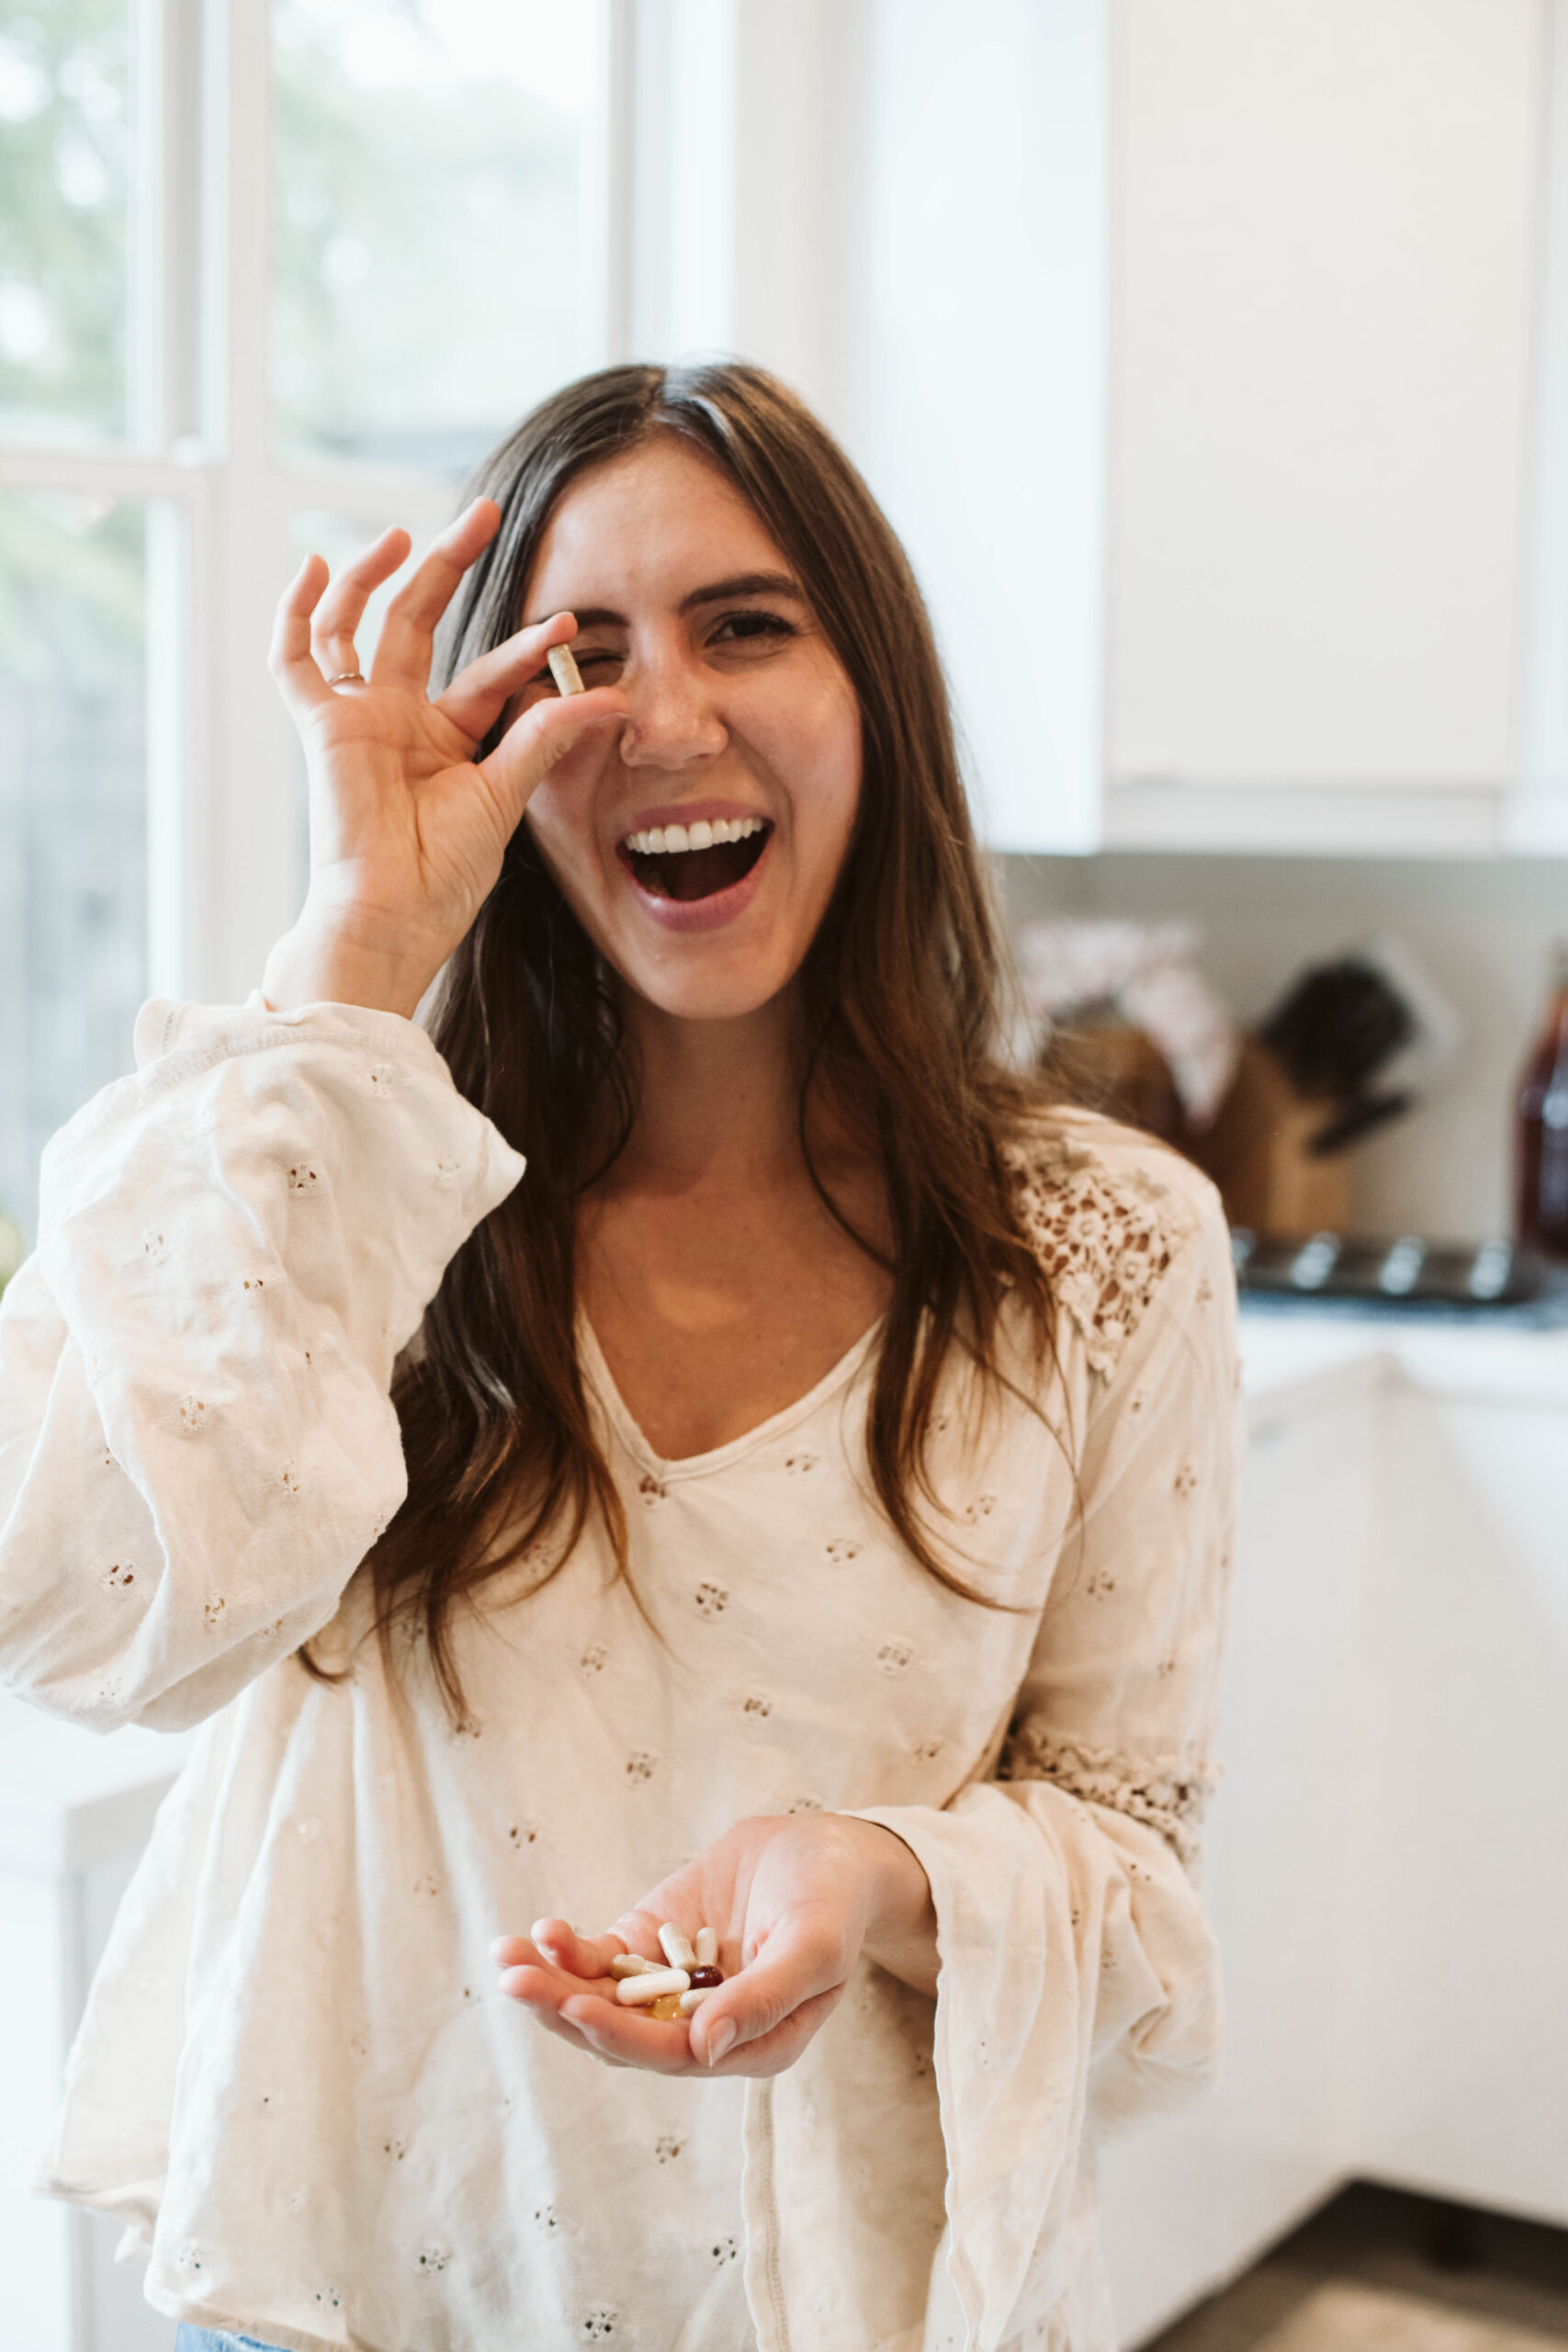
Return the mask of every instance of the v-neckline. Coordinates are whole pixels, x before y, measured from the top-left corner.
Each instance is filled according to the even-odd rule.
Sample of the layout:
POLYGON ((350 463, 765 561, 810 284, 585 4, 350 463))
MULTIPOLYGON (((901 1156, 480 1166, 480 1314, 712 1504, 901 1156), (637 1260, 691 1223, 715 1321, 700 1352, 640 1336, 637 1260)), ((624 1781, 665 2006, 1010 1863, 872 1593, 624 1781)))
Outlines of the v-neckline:
POLYGON ((750 1430, 716 1448, 681 1458, 665 1458, 655 1451, 632 1416, 619 1392, 595 1333, 585 1313, 580 1307, 577 1316, 580 1358, 613 1426, 629 1453, 661 1484, 714 1473, 807 1419, 840 1388, 853 1379, 882 1333, 886 1317, 880 1314, 842 1356, 807 1392, 750 1430))

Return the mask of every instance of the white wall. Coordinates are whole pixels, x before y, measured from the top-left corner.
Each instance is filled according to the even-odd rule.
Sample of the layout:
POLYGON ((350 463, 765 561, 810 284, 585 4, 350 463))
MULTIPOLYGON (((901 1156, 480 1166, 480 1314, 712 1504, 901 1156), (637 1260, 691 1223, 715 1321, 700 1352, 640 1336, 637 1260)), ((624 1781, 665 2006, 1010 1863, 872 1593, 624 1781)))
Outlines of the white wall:
POLYGON ((1111 0, 968 0, 959 25, 947 0, 634 0, 631 240, 627 336, 633 356, 664 360, 722 349, 771 367, 801 391, 840 436, 903 538, 929 604, 954 690, 987 836, 1030 850, 1088 850, 1100 838, 1109 354, 1111 0))
POLYGON ((1171 856, 1111 853, 1083 860, 1013 857, 1000 860, 1011 918, 1045 914, 1189 919, 1203 928, 1203 967, 1236 1013, 1249 1023, 1265 1013, 1301 967, 1393 930, 1412 947, 1467 1023, 1461 1054, 1430 1100, 1370 1141, 1358 1157, 1358 1222, 1368 1232, 1417 1231, 1431 1237, 1477 1238, 1511 1229, 1512 1085, 1543 1012, 1551 942, 1568 935, 1568 860, 1432 861, 1171 856))
POLYGON ((860 7, 858 178, 847 190, 843 224, 847 277, 828 412, 903 539, 927 597, 951 677, 987 837, 1026 849, 1089 849, 1100 831, 1106 447, 1109 411, 1111 24, 1104 0, 968 0, 960 21, 944 0, 863 0, 860 7))

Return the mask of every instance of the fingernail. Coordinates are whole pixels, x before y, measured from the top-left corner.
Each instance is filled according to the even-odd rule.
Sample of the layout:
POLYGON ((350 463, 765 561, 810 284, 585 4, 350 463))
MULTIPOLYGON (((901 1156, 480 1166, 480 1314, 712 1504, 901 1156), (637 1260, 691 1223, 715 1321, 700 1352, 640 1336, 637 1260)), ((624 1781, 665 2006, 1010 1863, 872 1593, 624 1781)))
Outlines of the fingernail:
POLYGON ((727 2018, 719 2021, 709 2032, 706 2042, 706 2064, 710 2068, 722 2060, 734 2045, 737 2039, 737 2028, 733 2019, 727 2018))

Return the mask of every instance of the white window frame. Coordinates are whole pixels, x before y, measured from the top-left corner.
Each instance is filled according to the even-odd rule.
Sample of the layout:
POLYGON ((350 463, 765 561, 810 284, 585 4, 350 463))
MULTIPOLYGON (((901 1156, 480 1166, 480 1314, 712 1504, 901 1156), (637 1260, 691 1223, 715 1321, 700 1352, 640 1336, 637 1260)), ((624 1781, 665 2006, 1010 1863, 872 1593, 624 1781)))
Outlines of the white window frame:
MULTIPOLYGON (((0 488, 55 490, 147 501, 147 964, 152 994, 238 1002, 258 983, 268 947, 294 919, 303 894, 297 747, 265 663, 276 600, 293 569, 290 518, 302 508, 400 521, 421 544, 450 516, 451 482, 417 471, 346 462, 312 467, 283 462, 271 447, 268 391, 271 171, 269 10, 265 0, 131 0, 132 78, 128 431, 124 441, 85 448, 0 441, 0 488)), ((593 366, 623 356, 627 341, 630 176, 625 164, 633 0, 573 0, 595 9, 604 74, 582 168, 593 366)))

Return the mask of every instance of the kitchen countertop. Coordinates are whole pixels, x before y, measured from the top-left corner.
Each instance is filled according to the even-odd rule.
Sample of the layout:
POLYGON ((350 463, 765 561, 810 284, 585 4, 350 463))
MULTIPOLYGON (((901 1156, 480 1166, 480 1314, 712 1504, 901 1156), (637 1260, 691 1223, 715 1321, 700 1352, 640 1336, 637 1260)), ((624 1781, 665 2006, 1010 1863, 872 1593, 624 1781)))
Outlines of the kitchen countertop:
POLYGON ((1549 1327, 1506 1311, 1477 1313, 1472 1320, 1406 1310, 1244 1302, 1240 1320, 1244 1391, 1254 1413, 1301 1389, 1353 1378, 1376 1382, 1393 1374, 1423 1393, 1568 1412, 1568 1327, 1549 1327))

